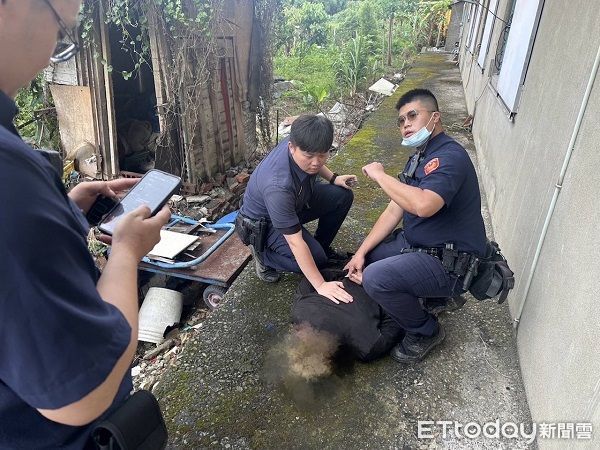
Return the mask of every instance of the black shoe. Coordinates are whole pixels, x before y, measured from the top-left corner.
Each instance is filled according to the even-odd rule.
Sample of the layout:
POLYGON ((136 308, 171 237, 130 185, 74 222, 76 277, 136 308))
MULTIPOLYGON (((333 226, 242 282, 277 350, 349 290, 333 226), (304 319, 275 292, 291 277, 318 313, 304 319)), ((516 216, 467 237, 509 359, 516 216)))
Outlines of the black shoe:
POLYGON ((263 281, 270 283, 274 283, 280 280, 280 274, 274 269, 263 264, 258 253, 251 244, 250 247, 255 263, 255 268, 257 276, 263 281))
POLYGON ((328 259, 328 262, 333 263, 347 262, 350 259, 348 253, 340 253, 336 251, 330 247, 324 250, 328 259))
POLYGON ((443 312, 448 312, 455 311, 463 307, 466 303, 467 300, 464 296, 460 295, 459 296, 444 298, 421 298, 419 299, 423 308, 428 312, 436 316, 443 312))
POLYGON ((431 336, 425 336, 407 332, 401 343, 397 344, 390 352, 391 357, 397 361, 403 363, 411 363, 418 362, 424 359, 427 354, 436 346, 440 344, 445 339, 445 333, 443 328, 438 323, 438 328, 435 334, 431 336))

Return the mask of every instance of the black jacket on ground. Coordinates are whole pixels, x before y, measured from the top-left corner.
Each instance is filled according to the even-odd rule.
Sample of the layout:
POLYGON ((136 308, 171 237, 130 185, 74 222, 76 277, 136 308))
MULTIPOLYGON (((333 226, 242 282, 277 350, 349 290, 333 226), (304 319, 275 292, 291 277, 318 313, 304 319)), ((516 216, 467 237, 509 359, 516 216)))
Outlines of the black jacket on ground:
POLYGON ((292 309, 292 320, 293 324, 307 323, 317 330, 329 332, 338 338, 342 347, 349 349, 358 360, 369 361, 385 355, 391 348, 403 335, 403 330, 391 317, 386 314, 376 302, 369 297, 361 286, 344 277, 344 272, 337 270, 326 270, 322 272, 326 281, 341 280, 346 290, 353 298, 353 302, 336 304, 327 298, 318 294, 306 278, 301 281, 297 289, 292 309))

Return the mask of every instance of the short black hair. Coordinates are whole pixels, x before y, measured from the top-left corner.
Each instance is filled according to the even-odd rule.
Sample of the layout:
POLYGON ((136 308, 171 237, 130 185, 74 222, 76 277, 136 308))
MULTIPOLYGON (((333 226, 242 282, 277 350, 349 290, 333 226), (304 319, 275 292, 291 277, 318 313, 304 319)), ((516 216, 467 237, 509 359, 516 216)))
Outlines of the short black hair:
POLYGON ((400 110, 404 105, 410 103, 414 101, 420 101, 427 105, 432 111, 439 111, 439 108, 437 100, 433 93, 427 89, 414 89, 407 92, 401 96, 396 105, 396 110, 400 110))
POLYGON ((295 146, 299 147, 300 149, 309 153, 325 153, 330 150, 333 142, 333 136, 334 128, 332 122, 326 117, 318 115, 302 115, 295 119, 291 126, 290 135, 290 142, 295 146))

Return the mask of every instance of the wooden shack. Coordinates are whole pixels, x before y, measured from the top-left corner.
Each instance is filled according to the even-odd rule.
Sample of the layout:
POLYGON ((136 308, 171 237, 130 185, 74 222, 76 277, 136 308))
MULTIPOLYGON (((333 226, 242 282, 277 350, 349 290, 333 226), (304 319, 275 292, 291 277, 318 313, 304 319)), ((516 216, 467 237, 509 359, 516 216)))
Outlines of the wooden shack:
POLYGON ((176 33, 161 16, 161 9, 140 7, 139 13, 147 24, 144 33, 134 27, 121 27, 106 24, 105 17, 106 0, 85 0, 92 14, 94 44, 85 46, 74 61, 51 66, 46 72, 57 110, 62 144, 68 158, 77 160, 80 171, 89 176, 112 179, 124 171, 141 173, 153 167, 181 175, 192 191, 202 181, 213 178, 245 160, 256 148, 256 113, 264 83, 259 82, 263 68, 264 49, 263 28, 256 16, 254 2, 242 0, 221 0, 218 13, 210 25, 210 42, 196 41, 188 36, 176 33), (134 48, 126 47, 129 41, 146 43, 146 61, 138 67, 134 48))

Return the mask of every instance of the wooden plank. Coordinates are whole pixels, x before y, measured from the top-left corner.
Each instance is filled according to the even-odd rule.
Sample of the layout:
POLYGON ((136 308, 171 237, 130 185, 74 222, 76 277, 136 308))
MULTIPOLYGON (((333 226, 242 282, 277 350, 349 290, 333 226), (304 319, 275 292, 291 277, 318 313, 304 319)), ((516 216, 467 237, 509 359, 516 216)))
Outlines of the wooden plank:
POLYGON ((164 107, 168 102, 165 91, 163 87, 163 77, 164 77, 159 40, 157 36, 157 28, 155 15, 152 13, 149 18, 148 34, 150 42, 151 61, 152 67, 157 105, 157 113, 159 121, 159 128, 162 133, 168 132, 166 124, 166 114, 164 107))
POLYGON ((223 157, 221 138, 218 122, 218 108, 220 103, 217 98, 220 87, 219 86, 220 81, 218 68, 211 75, 211 85, 207 86, 206 93, 207 91, 210 107, 210 115, 206 114, 205 119, 208 125, 207 134, 210 143, 205 148, 205 160, 211 176, 218 172, 224 173, 225 169, 223 157))
POLYGON ((74 159, 77 148, 82 144, 86 142, 94 144, 96 140, 90 88, 85 86, 49 85, 55 104, 58 118, 61 140, 65 153, 67 159, 74 159))
MULTIPOLYGON (((235 100, 233 96, 231 81, 231 72, 230 57, 221 57, 218 64, 219 86, 218 94, 219 122, 220 151, 222 155, 223 164, 226 169, 235 163, 234 152, 235 143, 233 140, 233 124, 235 120, 233 113, 232 106, 235 100)), ((227 46, 227 42, 232 42, 226 39, 223 45, 227 46)))
MULTIPOLYGON (((232 55, 227 60, 228 69, 227 72, 230 100, 230 117, 232 118, 230 126, 231 148, 231 163, 235 165, 246 158, 245 151, 246 151, 244 121, 244 115, 242 111, 242 103, 247 101, 248 92, 247 88, 250 75, 250 66, 246 64, 246 69, 242 75, 240 72, 240 65, 238 47, 240 44, 240 35, 244 33, 248 34, 248 41, 241 44, 246 48, 249 44, 251 30, 244 30, 238 27, 233 37, 221 39, 228 48, 228 54, 232 55), (245 83, 240 82, 245 79, 245 83)), ((244 18, 241 23, 247 27, 251 28, 253 23, 251 19, 248 23, 244 18)), ((248 13, 252 16, 253 11, 251 5, 248 13)), ((241 19, 238 14, 237 20, 241 19)))
MULTIPOLYGON (((108 140, 106 152, 110 154, 110 159, 106 161, 105 167, 109 179, 116 178, 119 172, 119 157, 117 143, 116 119, 115 115, 113 87, 112 78, 107 66, 102 65, 103 83, 104 91, 100 97, 104 112, 107 118, 108 140)), ((99 21, 101 50, 102 58, 106 61, 111 61, 111 53, 108 29, 103 19, 99 21)), ((100 17, 104 17, 104 0, 98 3, 98 12, 100 17)))

